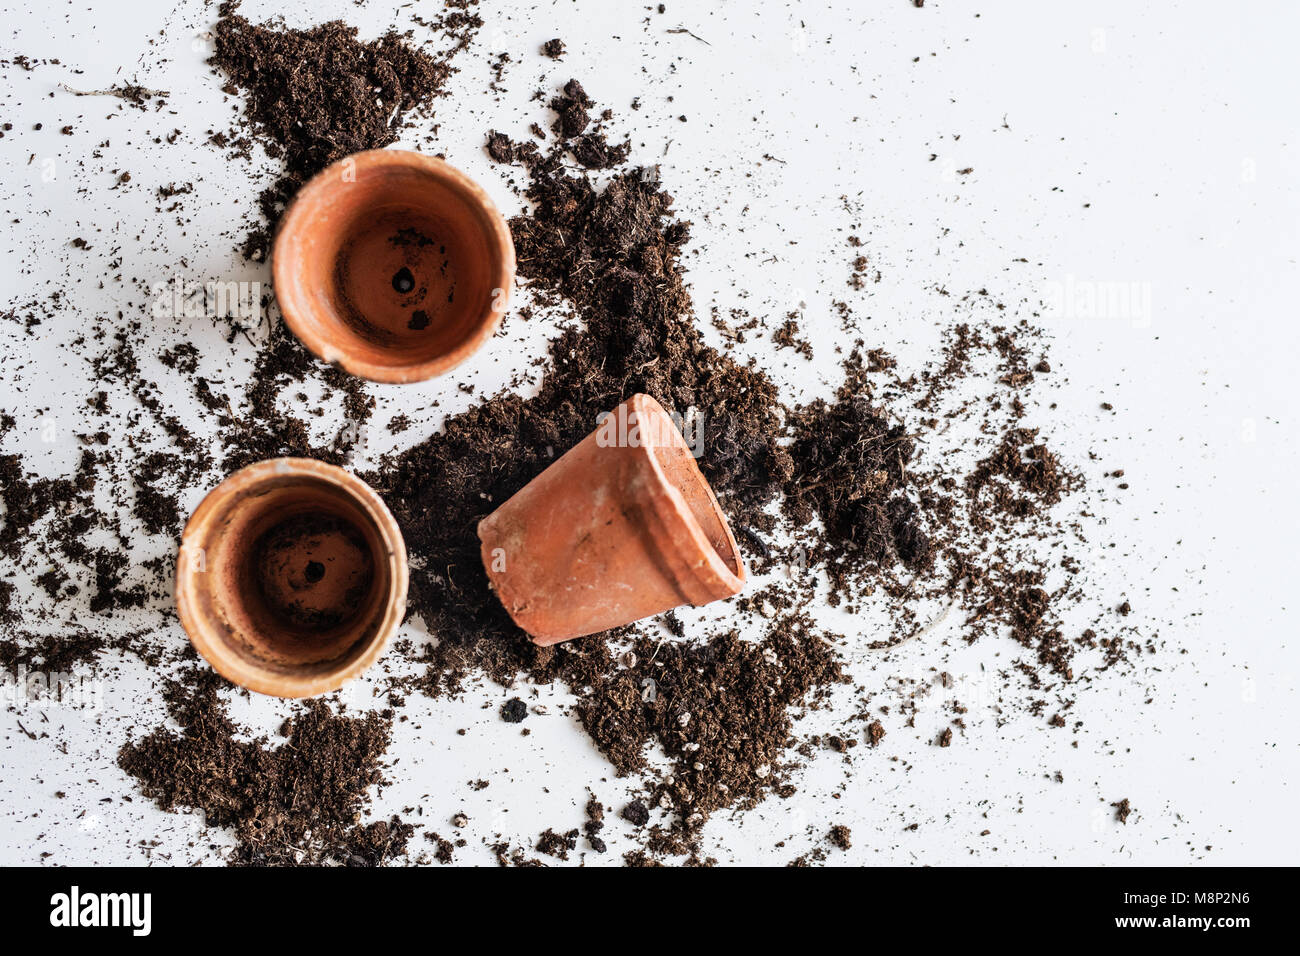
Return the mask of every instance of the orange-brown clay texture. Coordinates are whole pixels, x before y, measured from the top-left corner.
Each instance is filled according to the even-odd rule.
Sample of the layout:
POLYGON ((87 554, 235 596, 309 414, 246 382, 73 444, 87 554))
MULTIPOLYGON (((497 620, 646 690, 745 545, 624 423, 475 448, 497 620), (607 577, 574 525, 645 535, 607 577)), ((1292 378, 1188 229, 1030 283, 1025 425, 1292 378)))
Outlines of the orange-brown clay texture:
POLYGON ((637 394, 622 404, 597 429, 478 525, 482 559, 496 594, 514 621, 542 646, 620 626, 686 604, 701 605, 737 594, 746 577, 738 548, 717 501, 675 423, 652 397, 637 394))
POLYGON ((378 659, 405 611, 408 567, 404 544, 393 518, 373 490, 347 471, 314 460, 285 458, 259 462, 232 475, 206 496, 186 525, 178 558, 176 598, 179 616, 196 649, 224 677, 253 691, 284 697, 308 696, 334 690, 378 659))
POLYGON ((462 173, 440 159, 405 150, 372 150, 352 155, 324 169, 303 187, 282 218, 272 253, 273 284, 287 326, 313 353, 351 373, 376 382, 415 382, 442 374, 469 357, 493 335, 506 308, 515 273, 514 250, 508 227, 484 190, 462 173))

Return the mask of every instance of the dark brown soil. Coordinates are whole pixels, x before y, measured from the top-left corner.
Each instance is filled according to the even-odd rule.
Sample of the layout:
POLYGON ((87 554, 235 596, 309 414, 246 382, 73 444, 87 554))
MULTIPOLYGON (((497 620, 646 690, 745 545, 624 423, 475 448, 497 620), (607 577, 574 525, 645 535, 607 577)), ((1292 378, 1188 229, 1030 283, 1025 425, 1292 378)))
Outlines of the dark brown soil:
POLYGON ((240 739, 241 731, 230 719, 217 691, 225 682, 205 668, 164 691, 170 717, 181 727, 179 733, 163 727, 120 749, 119 765, 138 779, 142 791, 165 809, 189 808, 203 811, 207 824, 229 828, 240 842, 228 862, 246 865, 291 865, 333 863, 356 866, 375 866, 403 853, 414 828, 395 820, 358 824, 358 813, 368 801, 370 789, 383 781, 379 762, 388 745, 391 713, 374 713, 355 718, 334 713, 324 701, 310 701, 282 731, 283 743, 240 739))
POLYGON ((501 707, 501 719, 509 723, 519 723, 523 721, 527 715, 527 707, 521 699, 517 698, 512 698, 501 707))
POLYGON ((576 828, 560 834, 549 828, 540 837, 535 849, 539 852, 549 855, 561 860, 568 860, 570 852, 576 848, 579 832, 576 828))
POLYGON ((859 396, 847 394, 832 406, 820 401, 800 411, 792 420, 794 439, 789 452, 796 465, 792 479, 786 484, 785 511, 793 521, 804 526, 816 516, 824 526, 823 557, 838 556, 841 565, 865 562, 888 568, 897 563, 922 570, 933 561, 931 543, 922 529, 918 506, 909 498, 907 468, 917 447, 902 424, 890 422, 884 413, 859 396))
POLYGON ((1134 808, 1132 807, 1128 798, 1125 798, 1111 804, 1115 809, 1115 817, 1118 822, 1126 824, 1130 815, 1134 812, 1134 808))
POLYGON ((842 825, 837 825, 832 827, 828 835, 829 841, 839 849, 844 850, 850 849, 852 845, 851 838, 851 830, 848 826, 842 825))
POLYGON ((649 820, 649 811, 645 804, 638 800, 630 803, 623 808, 620 812, 620 816, 635 826, 640 827, 645 825, 649 820))
MULTIPOLYGON (((268 227, 254 232, 245 243, 244 252, 249 259, 266 261, 275 224, 286 203, 310 176, 336 160, 365 149, 381 148, 395 142, 409 112, 426 108, 442 90, 453 70, 450 62, 459 45, 438 56, 427 54, 393 31, 365 44, 359 40, 356 28, 336 20, 303 31, 252 23, 237 13, 238 0, 223 3, 214 33, 215 51, 209 62, 228 77, 227 92, 242 92, 246 115, 271 156, 283 160, 286 175, 262 193, 259 202, 268 227)), ((467 15, 448 29, 458 40, 476 31, 481 22, 476 16, 467 15)), ((478 1, 451 5, 467 11, 478 1)))
POLYGON ((15 673, 19 668, 38 669, 49 674, 70 674, 78 671, 82 665, 93 664, 104 645, 102 638, 90 633, 51 635, 20 634, 11 634, 0 640, 0 668, 15 673))

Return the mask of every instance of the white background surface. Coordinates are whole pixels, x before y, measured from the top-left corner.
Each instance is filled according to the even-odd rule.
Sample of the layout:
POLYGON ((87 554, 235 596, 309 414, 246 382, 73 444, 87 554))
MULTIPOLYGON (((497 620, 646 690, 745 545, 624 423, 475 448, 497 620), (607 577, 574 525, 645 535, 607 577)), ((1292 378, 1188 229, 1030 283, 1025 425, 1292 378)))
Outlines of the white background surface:
MULTIPOLYGON (((878 751, 816 757, 799 777, 800 793, 742 814, 719 814, 705 831, 705 850, 725 862, 783 863, 818 845, 834 822, 852 826, 855 846, 831 863, 1295 863, 1297 741, 1295 600, 1297 273, 1300 209, 1294 42, 1300 11, 1293 3, 1047 4, 1039 2, 721 3, 670 2, 663 16, 644 3, 484 1, 485 26, 437 108, 437 150, 484 183, 507 213, 519 204, 481 148, 488 127, 517 136, 550 116, 529 96, 576 76, 632 137, 634 161, 658 164, 683 216, 694 221, 689 281, 704 325, 712 307, 778 317, 801 302, 818 357, 813 366, 760 340, 750 346, 795 401, 830 393, 841 378, 833 348, 844 339, 831 300, 850 300, 867 340, 915 366, 953 315, 952 297, 984 287, 1015 309, 1034 306, 1049 281, 1140 282, 1151 292, 1150 316, 1053 321, 1052 387, 1038 387, 1031 419, 1101 490, 1087 554, 1088 590, 1108 607, 1129 598, 1139 635, 1156 635, 1164 650, 1144 677, 1102 676, 1080 697, 1077 735, 981 696, 972 676, 1015 659, 1011 642, 960 643, 955 623, 888 655, 852 653, 855 681, 873 692, 937 666, 966 682, 970 729, 943 752, 929 746, 941 714, 911 730, 895 721, 878 751), (861 236, 883 282, 859 293, 847 289, 850 232, 861 236), (513 56, 499 100, 486 91, 492 52, 513 56), (558 66, 536 52, 553 35, 565 39, 569 54, 558 66), (1107 805, 1124 796, 1138 809, 1125 827, 1107 805), (1112 468, 1126 469, 1127 493, 1098 480, 1112 468)), ((69 302, 35 339, 1 326, 0 403, 20 421, 4 445, 44 475, 72 472, 76 440, 40 441, 50 418, 75 430, 92 381, 87 363, 65 347, 91 315, 142 314, 138 291, 105 276, 266 279, 232 256, 245 214, 277 165, 231 163, 205 141, 208 129, 227 129, 232 105, 202 62, 215 7, 136 0, 129 4, 58 3, 5 10, 1 56, 59 57, 63 67, 5 68, 4 118, 15 127, 0 143, 5 222, 1 302, 23 303, 63 280, 69 302), (57 84, 92 90, 127 79, 172 92, 161 115, 68 95, 57 84), (157 186, 193 180, 184 226, 154 212, 157 186), (150 141, 176 127, 183 137, 170 149, 150 141), (71 256, 67 241, 81 234, 94 248, 71 256), (137 189, 108 190, 123 169, 137 189)), ((376 816, 420 805, 426 826, 450 837, 453 812, 472 818, 458 862, 491 862, 481 838, 531 846, 541 829, 580 827, 588 788, 617 809, 634 781, 618 780, 562 706, 570 697, 551 688, 475 686, 457 701, 408 698, 376 816), (511 694, 551 707, 519 728, 496 717, 511 694)), ((101 713, 26 705, 0 715, 0 862, 218 861, 185 843, 202 832, 195 817, 158 812, 113 763, 117 748, 162 718, 157 679, 135 658, 106 660, 101 713), (33 742, 17 730, 17 720, 51 738, 33 742)), ((489 395, 543 351, 548 322, 517 323, 444 382, 372 389, 379 398, 369 457, 398 446, 382 425, 400 411, 421 424, 398 438, 412 443, 472 401, 456 383, 489 395)), ((341 16, 371 38, 390 25, 427 35, 409 16, 433 4, 247 3, 252 20, 281 13, 295 26, 341 16)), ((253 347, 226 344, 218 327, 161 321, 158 348, 191 338, 215 379, 243 381, 253 347)), ((233 712, 258 732, 275 728, 286 704, 236 699, 233 712)), ((845 730, 853 699, 846 689, 842 705, 801 720, 800 732, 845 730)), ((173 542, 140 533, 134 563, 169 552, 173 542)), ((608 855, 584 860, 611 863, 634 845, 614 819, 608 855)), ((154 609, 94 626, 121 630, 160 618, 154 609)), ((174 376, 168 386, 183 417, 189 389, 174 376)), ((58 613, 92 622, 75 600, 58 613)), ((360 682, 350 699, 364 707, 371 684, 360 682)), ((836 624, 869 633, 869 620, 836 624)))

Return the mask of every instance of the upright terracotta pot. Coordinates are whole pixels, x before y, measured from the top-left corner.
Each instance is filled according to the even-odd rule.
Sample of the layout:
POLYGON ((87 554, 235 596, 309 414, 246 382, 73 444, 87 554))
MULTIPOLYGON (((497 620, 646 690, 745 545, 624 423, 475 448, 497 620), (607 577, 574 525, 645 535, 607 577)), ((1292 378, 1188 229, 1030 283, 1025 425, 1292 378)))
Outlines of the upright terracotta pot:
POLYGON ((515 274, 514 250, 508 227, 487 194, 463 173, 439 159, 409 150, 372 150, 351 155, 320 172, 302 188, 282 217, 271 255, 274 290, 287 326, 315 355, 358 376, 378 382, 399 383, 426 380, 461 363, 493 335, 506 307, 515 274))
POLYGON ((739 593, 746 575, 737 545, 717 501, 676 425, 654 398, 639 393, 620 405, 599 427, 478 525, 482 560, 496 594, 515 622, 539 644, 547 645, 626 624, 686 604, 701 605, 739 593))
POLYGON ((231 475, 204 498, 185 526, 177 564, 176 599, 179 617, 196 650, 224 677, 253 691, 283 697, 301 697, 332 691, 377 660, 404 616, 409 569, 404 542, 394 519, 378 495, 358 478, 339 468, 309 459, 279 458, 253 464, 231 475))

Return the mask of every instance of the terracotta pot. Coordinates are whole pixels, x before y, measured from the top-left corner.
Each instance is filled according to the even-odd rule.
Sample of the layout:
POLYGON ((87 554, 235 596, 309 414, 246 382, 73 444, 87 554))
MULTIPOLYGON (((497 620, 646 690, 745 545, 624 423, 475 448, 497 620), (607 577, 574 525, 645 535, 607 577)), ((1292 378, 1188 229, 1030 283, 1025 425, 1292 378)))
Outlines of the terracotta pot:
POLYGON ((477 525, 482 559, 494 590, 512 619, 539 644, 546 645, 619 626, 686 604, 701 605, 739 593, 746 575, 738 547, 719 506, 678 428, 660 405, 648 395, 635 395, 622 404, 595 431, 477 525))
POLYGON ((362 672, 379 657, 404 615, 408 581, 407 551, 395 521, 378 495, 355 476, 339 468, 309 459, 281 458, 256 463, 233 474, 209 493, 190 517, 182 537, 176 573, 176 602, 180 619, 196 650, 224 677, 252 691, 283 697, 302 697, 331 691, 362 672))
POLYGON ((271 258, 274 290, 286 324, 311 352, 355 375, 378 382, 399 383, 421 381, 446 372, 471 355, 495 333, 505 309, 516 272, 514 250, 508 227, 484 190, 458 170, 437 158, 403 150, 372 150, 351 155, 320 172, 301 189, 281 219, 271 258))

